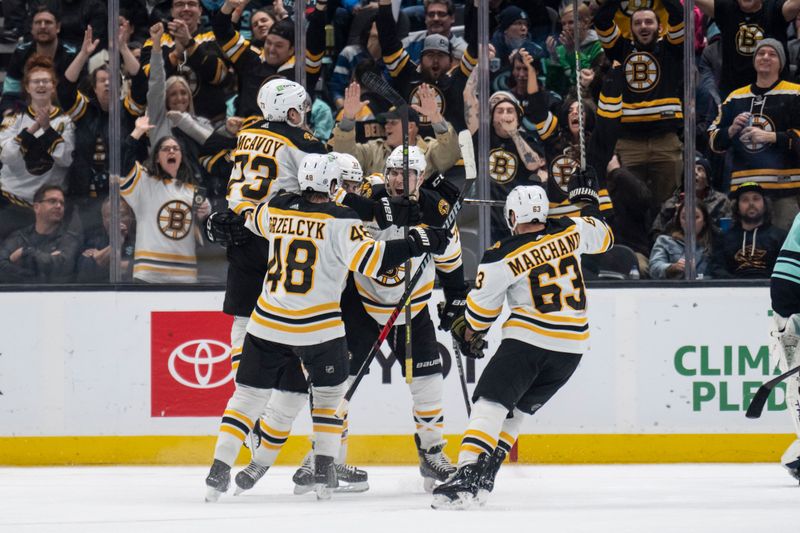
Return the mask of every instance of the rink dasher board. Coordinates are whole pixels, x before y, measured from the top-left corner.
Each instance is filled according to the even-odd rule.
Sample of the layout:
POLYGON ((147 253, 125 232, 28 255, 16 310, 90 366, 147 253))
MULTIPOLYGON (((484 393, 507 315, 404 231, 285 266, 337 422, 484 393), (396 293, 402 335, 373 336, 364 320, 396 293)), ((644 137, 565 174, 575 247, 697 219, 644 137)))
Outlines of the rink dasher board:
MULTIPOLYGON (((222 306, 222 292, 80 292, 16 293, 0 293, 0 304, 6 311, 0 329, 0 464, 202 464, 210 458, 220 415, 233 386, 229 361, 229 318, 217 311, 222 306)), ((597 289, 588 291, 591 345, 573 379, 538 413, 523 424, 519 448, 520 462, 729 462, 774 461, 789 442, 791 426, 783 402, 783 389, 778 389, 758 421, 745 419, 744 412, 758 385, 776 371, 769 355, 769 289, 733 287, 681 289, 597 289)), ((355 395, 350 415, 350 458, 359 463, 405 464, 415 462, 410 395, 386 348, 355 395)), ((436 332, 445 368, 445 424, 452 453, 467 422, 448 334, 436 332)), ((306 452, 310 421, 307 412, 301 413, 280 462, 294 462, 306 452)), ((470 390, 489 358, 467 363, 470 390)), ((501 340, 500 318, 488 335, 491 355, 501 340)), ((429 305, 433 317, 442 293, 437 290, 429 305)))

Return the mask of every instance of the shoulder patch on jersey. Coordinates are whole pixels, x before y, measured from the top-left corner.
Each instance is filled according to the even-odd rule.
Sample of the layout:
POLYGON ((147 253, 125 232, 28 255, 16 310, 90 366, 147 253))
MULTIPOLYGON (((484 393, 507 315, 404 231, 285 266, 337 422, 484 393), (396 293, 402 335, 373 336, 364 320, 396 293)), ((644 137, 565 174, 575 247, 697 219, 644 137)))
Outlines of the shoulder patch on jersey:
POLYGON ((449 204, 446 200, 442 199, 438 202, 437 208, 438 207, 439 212, 441 215, 445 215, 449 212, 450 208, 449 204))
MULTIPOLYGON (((507 254, 523 245, 528 241, 532 239, 533 234, 522 234, 508 237, 497 242, 485 251, 481 263, 491 263, 501 261, 505 258, 507 254)), ((540 233, 535 235, 542 235, 540 233)))
POLYGON ((312 135, 303 129, 291 126, 284 122, 268 122, 265 128, 270 131, 287 139, 299 149, 304 152, 309 153, 327 153, 324 144, 312 135))

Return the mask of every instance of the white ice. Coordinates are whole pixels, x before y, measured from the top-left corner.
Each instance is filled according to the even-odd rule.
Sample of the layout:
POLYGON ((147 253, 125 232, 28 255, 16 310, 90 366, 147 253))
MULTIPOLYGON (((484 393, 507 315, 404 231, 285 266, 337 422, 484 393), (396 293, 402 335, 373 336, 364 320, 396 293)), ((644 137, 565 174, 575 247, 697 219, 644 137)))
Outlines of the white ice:
POLYGON ((416 467, 368 467, 371 489, 364 494, 335 494, 331 501, 317 501, 314 495, 293 496, 290 467, 274 467, 253 490, 235 498, 230 491, 216 504, 203 503, 205 467, 126 467, 0 468, 0 532, 112 532, 281 532, 415 533, 510 532, 561 532, 622 533, 684 532, 723 533, 792 530, 797 526, 800 492, 798 485, 778 464, 628 465, 531 466, 505 465, 499 475, 494 493, 486 506, 465 511, 435 511, 430 508, 431 496, 424 493, 416 467))

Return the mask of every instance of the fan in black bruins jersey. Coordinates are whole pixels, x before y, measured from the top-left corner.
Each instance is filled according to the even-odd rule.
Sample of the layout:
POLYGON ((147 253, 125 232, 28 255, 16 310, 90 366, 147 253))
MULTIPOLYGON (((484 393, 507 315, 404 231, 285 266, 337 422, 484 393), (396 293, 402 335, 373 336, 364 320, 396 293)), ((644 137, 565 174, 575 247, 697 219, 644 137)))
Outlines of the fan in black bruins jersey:
POLYGON ((504 211, 513 236, 498 242, 485 253, 478 270, 475 287, 468 294, 466 315, 453 323, 452 332, 464 355, 482 358, 485 345, 484 335, 501 313, 506 299, 510 314, 503 324, 503 341, 481 375, 473 395, 474 404, 466 431, 463 435, 456 474, 434 490, 433 508, 465 508, 477 498, 482 503, 493 488, 496 473, 517 437, 524 414, 532 415, 567 382, 577 367, 589 338, 586 294, 581 271, 581 254, 605 253, 613 244, 613 233, 596 209, 597 196, 592 176, 579 172, 571 179, 570 196, 573 201, 589 200, 582 217, 548 218, 549 200, 541 186, 519 186, 509 194, 504 211))
POLYGON ((216 501, 230 484, 230 469, 256 419, 267 409, 260 423, 262 446, 272 452, 255 456, 248 467, 256 478, 262 476, 274 461, 290 432, 292 423, 308 397, 305 379, 287 379, 286 374, 299 372, 298 358, 302 362, 312 393, 315 487, 319 499, 327 499, 338 483, 334 460, 338 453, 343 421, 334 414, 345 393, 349 366, 340 298, 349 271, 377 278, 413 257, 429 253, 441 254, 447 246, 449 231, 442 229, 413 227, 406 238, 376 242, 369 234, 354 211, 330 201, 339 181, 340 172, 336 156, 331 154, 309 154, 303 160, 297 177, 301 193, 280 193, 248 213, 246 225, 253 232, 269 242, 271 258, 257 304, 249 319, 240 364, 236 374, 236 388, 223 414, 211 469, 207 479, 207 501, 216 501))

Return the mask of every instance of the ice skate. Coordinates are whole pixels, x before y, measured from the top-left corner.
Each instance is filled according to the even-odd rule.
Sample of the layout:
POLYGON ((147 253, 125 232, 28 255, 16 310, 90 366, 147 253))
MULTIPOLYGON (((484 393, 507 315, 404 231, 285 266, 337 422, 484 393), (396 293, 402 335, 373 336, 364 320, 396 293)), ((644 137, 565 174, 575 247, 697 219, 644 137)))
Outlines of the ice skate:
POLYGON ((228 490, 230 483, 230 471, 231 467, 219 460, 215 459, 211 467, 211 469, 206 479, 207 490, 205 498, 205 502, 215 502, 219 500, 220 496, 228 490))
POLYGON ((787 470, 791 476, 800 482, 800 456, 796 460, 782 464, 787 470))
POLYGON ((248 465, 235 476, 235 483, 236 487, 234 495, 238 495, 247 490, 249 490, 262 478, 269 468, 269 466, 262 466, 252 460, 248 465))
POLYGON ((481 454, 476 463, 467 464, 459 468, 451 479, 433 489, 434 500, 431 506, 435 509, 454 509, 461 510, 469 508, 475 500, 481 476, 489 459, 488 454, 481 454))
POLYGON ((306 456, 305 456, 301 465, 294 474, 292 479, 295 484, 294 490, 294 494, 301 495, 309 492, 314 489, 314 477, 313 452, 309 451, 306 456))
POLYGON ((476 500, 479 505, 485 505, 489 495, 493 489, 496 476, 507 455, 505 449, 497 447, 487 461, 478 483, 478 490, 476 500))
POLYGON ((435 487, 437 482, 445 482, 456 470, 456 468, 442 451, 445 444, 444 441, 425 450, 420 447, 420 441, 418 435, 415 435, 415 441, 418 451, 420 466, 420 472, 424 481, 424 488, 426 492, 431 492, 435 487))
POLYGON ((339 485, 333 492, 352 493, 366 492, 369 488, 367 472, 352 465, 346 464, 336 464, 335 467, 337 478, 339 485))
POLYGON ((318 500, 329 500, 333 491, 338 485, 336 470, 333 457, 328 456, 318 455, 314 457, 314 489, 318 500))

